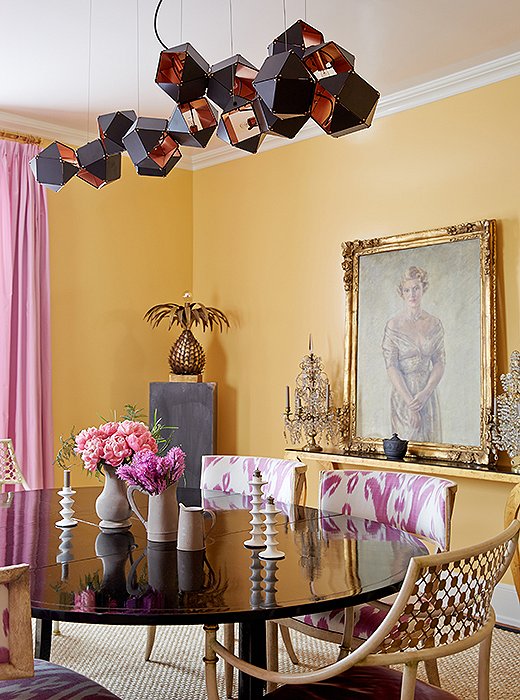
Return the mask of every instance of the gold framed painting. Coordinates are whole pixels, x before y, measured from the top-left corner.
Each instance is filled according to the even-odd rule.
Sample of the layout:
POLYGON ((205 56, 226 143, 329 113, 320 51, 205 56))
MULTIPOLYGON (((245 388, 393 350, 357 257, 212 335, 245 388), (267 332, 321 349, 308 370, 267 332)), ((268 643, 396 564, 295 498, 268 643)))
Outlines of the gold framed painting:
POLYGON ((395 434, 408 441, 408 454, 427 458, 442 459, 487 465, 491 460, 491 421, 496 368, 495 317, 496 313, 495 220, 483 220, 438 229, 346 242, 342 245, 346 312, 344 402, 346 447, 351 453, 383 453, 383 439, 395 434))

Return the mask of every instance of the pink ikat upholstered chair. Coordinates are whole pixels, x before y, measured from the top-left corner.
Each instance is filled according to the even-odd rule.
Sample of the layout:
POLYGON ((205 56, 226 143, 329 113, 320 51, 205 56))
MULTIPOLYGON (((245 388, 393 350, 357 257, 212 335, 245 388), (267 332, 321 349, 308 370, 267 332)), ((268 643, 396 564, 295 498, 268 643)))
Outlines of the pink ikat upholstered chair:
POLYGON ((0 697, 4 700, 118 700, 117 696, 90 679, 67 668, 33 658, 32 645, 31 614, 29 588, 29 565, 24 564, 0 568, 0 609, 1 613, 0 636, 0 697))
MULTIPOLYGON (((319 507, 322 513, 344 514, 394 528, 417 536, 429 543, 435 552, 448 551, 450 543, 451 518, 457 486, 451 481, 431 476, 405 473, 368 471, 333 470, 320 472, 319 507)), ((299 663, 291 644, 288 628, 296 629, 308 635, 340 644, 339 659, 370 637, 384 619, 390 607, 391 598, 350 608, 315 614, 280 621, 280 630, 293 663, 299 663)), ((428 677, 431 683, 441 686, 435 660, 426 663, 428 677)), ((326 518, 322 519, 323 527, 330 530, 335 527, 334 518, 326 518)), ((381 536, 388 537, 388 533, 381 529, 381 536)), ((350 521, 352 528, 355 521, 350 521)))
POLYGON ((281 503, 299 505, 304 495, 306 466, 298 461, 264 457, 207 455, 202 457, 201 484, 201 489, 206 489, 248 495, 250 491, 249 483, 255 470, 259 469, 264 479, 267 483, 264 488, 264 496, 272 496, 281 503))

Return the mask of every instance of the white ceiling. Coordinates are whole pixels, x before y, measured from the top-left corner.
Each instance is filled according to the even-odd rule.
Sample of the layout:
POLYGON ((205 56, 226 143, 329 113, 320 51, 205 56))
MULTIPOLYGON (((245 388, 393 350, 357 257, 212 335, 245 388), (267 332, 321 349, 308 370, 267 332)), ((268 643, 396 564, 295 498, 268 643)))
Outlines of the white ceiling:
MULTIPOLYGON (((161 48, 153 32, 153 15, 158 0, 3 0, 0 4, 3 30, 0 45, 0 127, 15 123, 44 122, 65 130, 76 130, 86 140, 96 135, 96 115, 120 109, 134 109, 144 116, 168 117, 174 105, 170 98, 153 82, 161 48), (92 8, 91 56, 89 61, 89 15, 92 8)), ((520 52, 520 0, 285 0, 288 26, 301 17, 323 32, 325 38, 337 42, 356 56, 356 70, 385 97, 439 78, 520 52)), ((230 0, 163 0, 158 19, 159 35, 169 47, 188 41, 212 64, 231 56, 230 35, 230 0), (180 27, 181 6, 183 19, 180 27)), ((284 28, 284 0, 232 0, 234 53, 240 53, 259 68, 267 54, 266 47, 284 28)))

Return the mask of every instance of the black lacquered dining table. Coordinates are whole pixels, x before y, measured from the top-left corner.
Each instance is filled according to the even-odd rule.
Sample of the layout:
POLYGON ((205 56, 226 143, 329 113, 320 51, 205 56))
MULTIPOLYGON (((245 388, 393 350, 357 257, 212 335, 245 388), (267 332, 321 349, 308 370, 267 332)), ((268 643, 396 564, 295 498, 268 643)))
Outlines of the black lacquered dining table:
MULTIPOLYGON (((312 508, 278 503, 278 546, 285 554, 283 559, 261 560, 258 551, 243 546, 249 535, 251 517, 249 496, 178 487, 178 500, 186 505, 201 505, 215 513, 215 523, 208 534, 204 552, 180 552, 174 543, 147 543, 145 527, 134 517, 129 531, 100 531, 94 505, 101 487, 79 488, 74 497, 76 528, 59 528, 54 524, 60 520, 60 495, 52 489, 16 492, 10 503, 0 503, 0 566, 25 563, 30 565, 32 614, 36 621, 35 656, 47 659, 51 656, 52 620, 123 625, 239 624, 239 654, 245 660, 265 666, 265 621, 351 606, 396 592, 403 581, 410 558, 427 552, 420 540, 408 534, 371 521, 322 512, 312 508)), ((263 683, 239 673, 239 700, 253 700, 262 696, 263 683)), ((137 493, 138 506, 146 513, 146 496, 137 493)))

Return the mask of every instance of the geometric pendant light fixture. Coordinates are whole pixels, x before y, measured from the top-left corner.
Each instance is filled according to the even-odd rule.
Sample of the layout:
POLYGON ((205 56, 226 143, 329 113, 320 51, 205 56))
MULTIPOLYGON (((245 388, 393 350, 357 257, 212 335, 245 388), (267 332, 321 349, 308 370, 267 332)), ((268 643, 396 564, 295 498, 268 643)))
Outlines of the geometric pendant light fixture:
POLYGON ((56 141, 52 143, 30 160, 29 164, 35 178, 40 184, 53 191, 58 192, 78 171, 78 164, 76 153, 73 149, 66 145, 56 141))
POLYGON ((322 32, 300 19, 275 38, 268 47, 268 55, 259 70, 241 55, 233 52, 232 11, 230 0, 230 22, 231 56, 210 66, 192 44, 186 42, 170 48, 162 42, 157 31, 157 15, 163 0, 158 0, 154 17, 155 35, 162 46, 154 81, 175 103, 170 118, 140 117, 132 110, 118 110, 98 116, 99 137, 76 150, 56 141, 31 160, 31 168, 38 182, 58 192, 74 175, 99 189, 119 178, 121 173, 121 154, 127 151, 139 175, 162 177, 168 175, 181 158, 181 147, 205 148, 214 133, 228 145, 255 154, 268 135, 293 139, 311 118, 329 135, 337 138, 371 126, 380 94, 354 70, 355 56, 334 41, 326 40, 322 32))
POLYGON ((313 118, 326 133, 334 137, 340 137, 368 127, 371 125, 379 97, 379 93, 356 73, 352 71, 324 78, 318 81, 311 113, 313 118))
POLYGON ((180 159, 181 155, 178 144, 168 129, 168 120, 148 117, 138 117, 123 139, 124 146, 136 168, 138 174, 143 175, 164 177, 168 174, 180 159))
POLYGON ((115 153, 111 154, 107 153, 104 143, 101 139, 97 139, 77 149, 76 151, 78 163, 80 167, 77 177, 91 185, 97 189, 99 189, 121 177, 121 153, 115 153))

